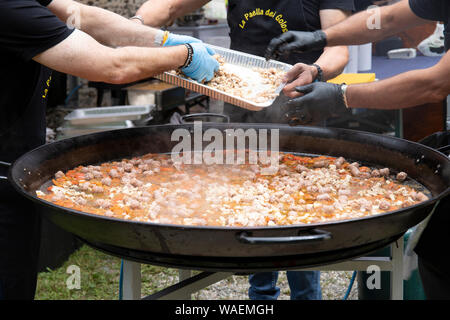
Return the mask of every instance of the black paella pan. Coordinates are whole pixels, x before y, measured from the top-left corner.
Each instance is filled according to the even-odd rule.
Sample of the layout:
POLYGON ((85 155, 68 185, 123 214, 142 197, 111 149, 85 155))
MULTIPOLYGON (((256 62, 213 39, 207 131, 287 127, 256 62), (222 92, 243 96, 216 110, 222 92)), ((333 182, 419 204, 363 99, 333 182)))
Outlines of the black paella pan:
POLYGON ((43 215, 62 228, 74 234, 93 247, 123 258, 148 263, 173 267, 214 271, 223 270, 242 272, 289 269, 330 263, 363 255, 391 243, 427 216, 437 201, 450 193, 450 159, 443 154, 425 146, 405 140, 381 135, 342 129, 307 127, 295 127, 265 124, 203 124, 202 129, 217 128, 223 132, 227 129, 243 129, 268 130, 268 134, 279 129, 279 152, 292 152, 304 154, 339 156, 368 165, 375 165, 407 172, 409 177, 425 187, 432 195, 429 200, 414 206, 378 215, 350 220, 304 225, 265 227, 219 227, 170 225, 130 221, 85 213, 58 206, 38 198, 35 191, 50 181, 57 171, 66 171, 80 165, 94 164, 151 153, 169 153, 179 141, 171 141, 172 132, 176 129, 183 128, 193 132, 193 124, 178 125, 161 125, 103 132, 63 140, 42 146, 23 155, 10 166, 8 179, 17 191, 37 205, 43 215))

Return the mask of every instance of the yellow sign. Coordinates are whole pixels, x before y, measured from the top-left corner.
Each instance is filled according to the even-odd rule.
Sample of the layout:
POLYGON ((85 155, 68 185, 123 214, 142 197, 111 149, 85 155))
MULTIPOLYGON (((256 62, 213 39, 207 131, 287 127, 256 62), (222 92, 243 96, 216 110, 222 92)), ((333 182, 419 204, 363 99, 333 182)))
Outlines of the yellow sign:
POLYGON ((375 81, 375 73, 348 73, 344 74, 341 74, 335 78, 328 80, 328 82, 338 84, 346 83, 347 84, 354 84, 371 82, 375 81))

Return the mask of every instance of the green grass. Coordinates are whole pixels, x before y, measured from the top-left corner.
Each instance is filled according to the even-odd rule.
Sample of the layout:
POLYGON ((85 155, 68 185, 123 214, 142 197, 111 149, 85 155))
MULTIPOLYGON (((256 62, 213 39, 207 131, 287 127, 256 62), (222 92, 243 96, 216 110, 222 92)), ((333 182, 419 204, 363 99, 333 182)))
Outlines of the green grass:
MULTIPOLYGON (((104 254, 87 246, 83 246, 69 257, 69 259, 59 268, 54 270, 50 270, 39 274, 35 299, 42 300, 117 300, 119 296, 119 280, 121 259, 104 254), (71 275, 65 271, 72 265, 79 266, 81 279, 80 284, 80 289, 68 289, 66 283, 71 275)), ((146 295, 151 294, 164 288, 178 281, 178 271, 175 269, 171 269, 149 265, 142 265, 142 292, 146 295)))

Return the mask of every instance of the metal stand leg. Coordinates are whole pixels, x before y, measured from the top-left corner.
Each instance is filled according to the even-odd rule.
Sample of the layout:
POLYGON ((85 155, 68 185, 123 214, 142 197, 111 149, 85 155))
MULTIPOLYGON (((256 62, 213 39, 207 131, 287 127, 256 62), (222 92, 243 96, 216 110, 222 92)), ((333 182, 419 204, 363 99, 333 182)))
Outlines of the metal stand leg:
POLYGON ((391 300, 403 300, 403 258, 404 240, 402 236, 400 239, 391 245, 392 267, 390 281, 391 279, 391 300))
POLYGON ((132 261, 124 260, 123 263, 123 300, 134 300, 141 299, 141 264, 132 261))
POLYGON ((195 276, 189 278, 147 297, 143 298, 146 300, 181 300, 185 299, 186 295, 190 295, 210 285, 227 278, 233 275, 233 273, 221 272, 214 273, 208 272, 203 272, 195 276))
MULTIPOLYGON (((180 269, 179 272, 179 282, 181 282, 188 279, 192 276, 192 271, 190 270, 186 270, 180 269)), ((192 299, 191 292, 187 292, 187 291, 185 292, 180 292, 179 297, 181 299, 186 300, 190 300, 192 299), (184 298, 183 295, 183 294, 185 294, 184 298)))
POLYGON ((192 271, 190 270, 179 269, 179 282, 180 282, 189 278, 192 276, 192 271))

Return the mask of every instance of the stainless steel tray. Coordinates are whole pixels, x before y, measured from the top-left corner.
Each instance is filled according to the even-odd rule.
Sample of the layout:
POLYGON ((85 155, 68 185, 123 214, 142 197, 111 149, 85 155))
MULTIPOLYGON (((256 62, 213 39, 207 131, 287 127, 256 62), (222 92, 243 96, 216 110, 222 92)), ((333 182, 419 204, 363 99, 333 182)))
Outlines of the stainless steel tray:
POLYGON ((58 131, 59 133, 59 138, 66 138, 98 132, 114 130, 134 127, 133 121, 128 120, 122 121, 124 122, 107 123, 88 125, 72 125, 67 123, 60 127, 58 131))
MULTIPOLYGON (((194 91, 231 104, 244 108, 257 111, 272 105, 276 98, 275 98, 264 103, 258 103, 239 97, 232 95, 200 83, 190 79, 185 78, 169 72, 165 72, 155 77, 161 80, 177 86, 183 87, 189 90, 194 91)), ((268 61, 261 57, 237 51, 211 45, 207 45, 211 48, 218 54, 224 58, 226 62, 235 65, 251 68, 257 67, 260 68, 275 68, 287 71, 293 66, 288 64, 272 60, 268 61)), ((283 88, 285 84, 281 84, 276 90, 276 94, 279 94, 283 88)))
POLYGON ((68 114, 64 119, 73 125, 83 125, 118 122, 128 120, 140 120, 145 115, 149 114, 155 106, 153 105, 143 105, 139 106, 114 106, 108 107, 86 108, 77 109, 68 114))

